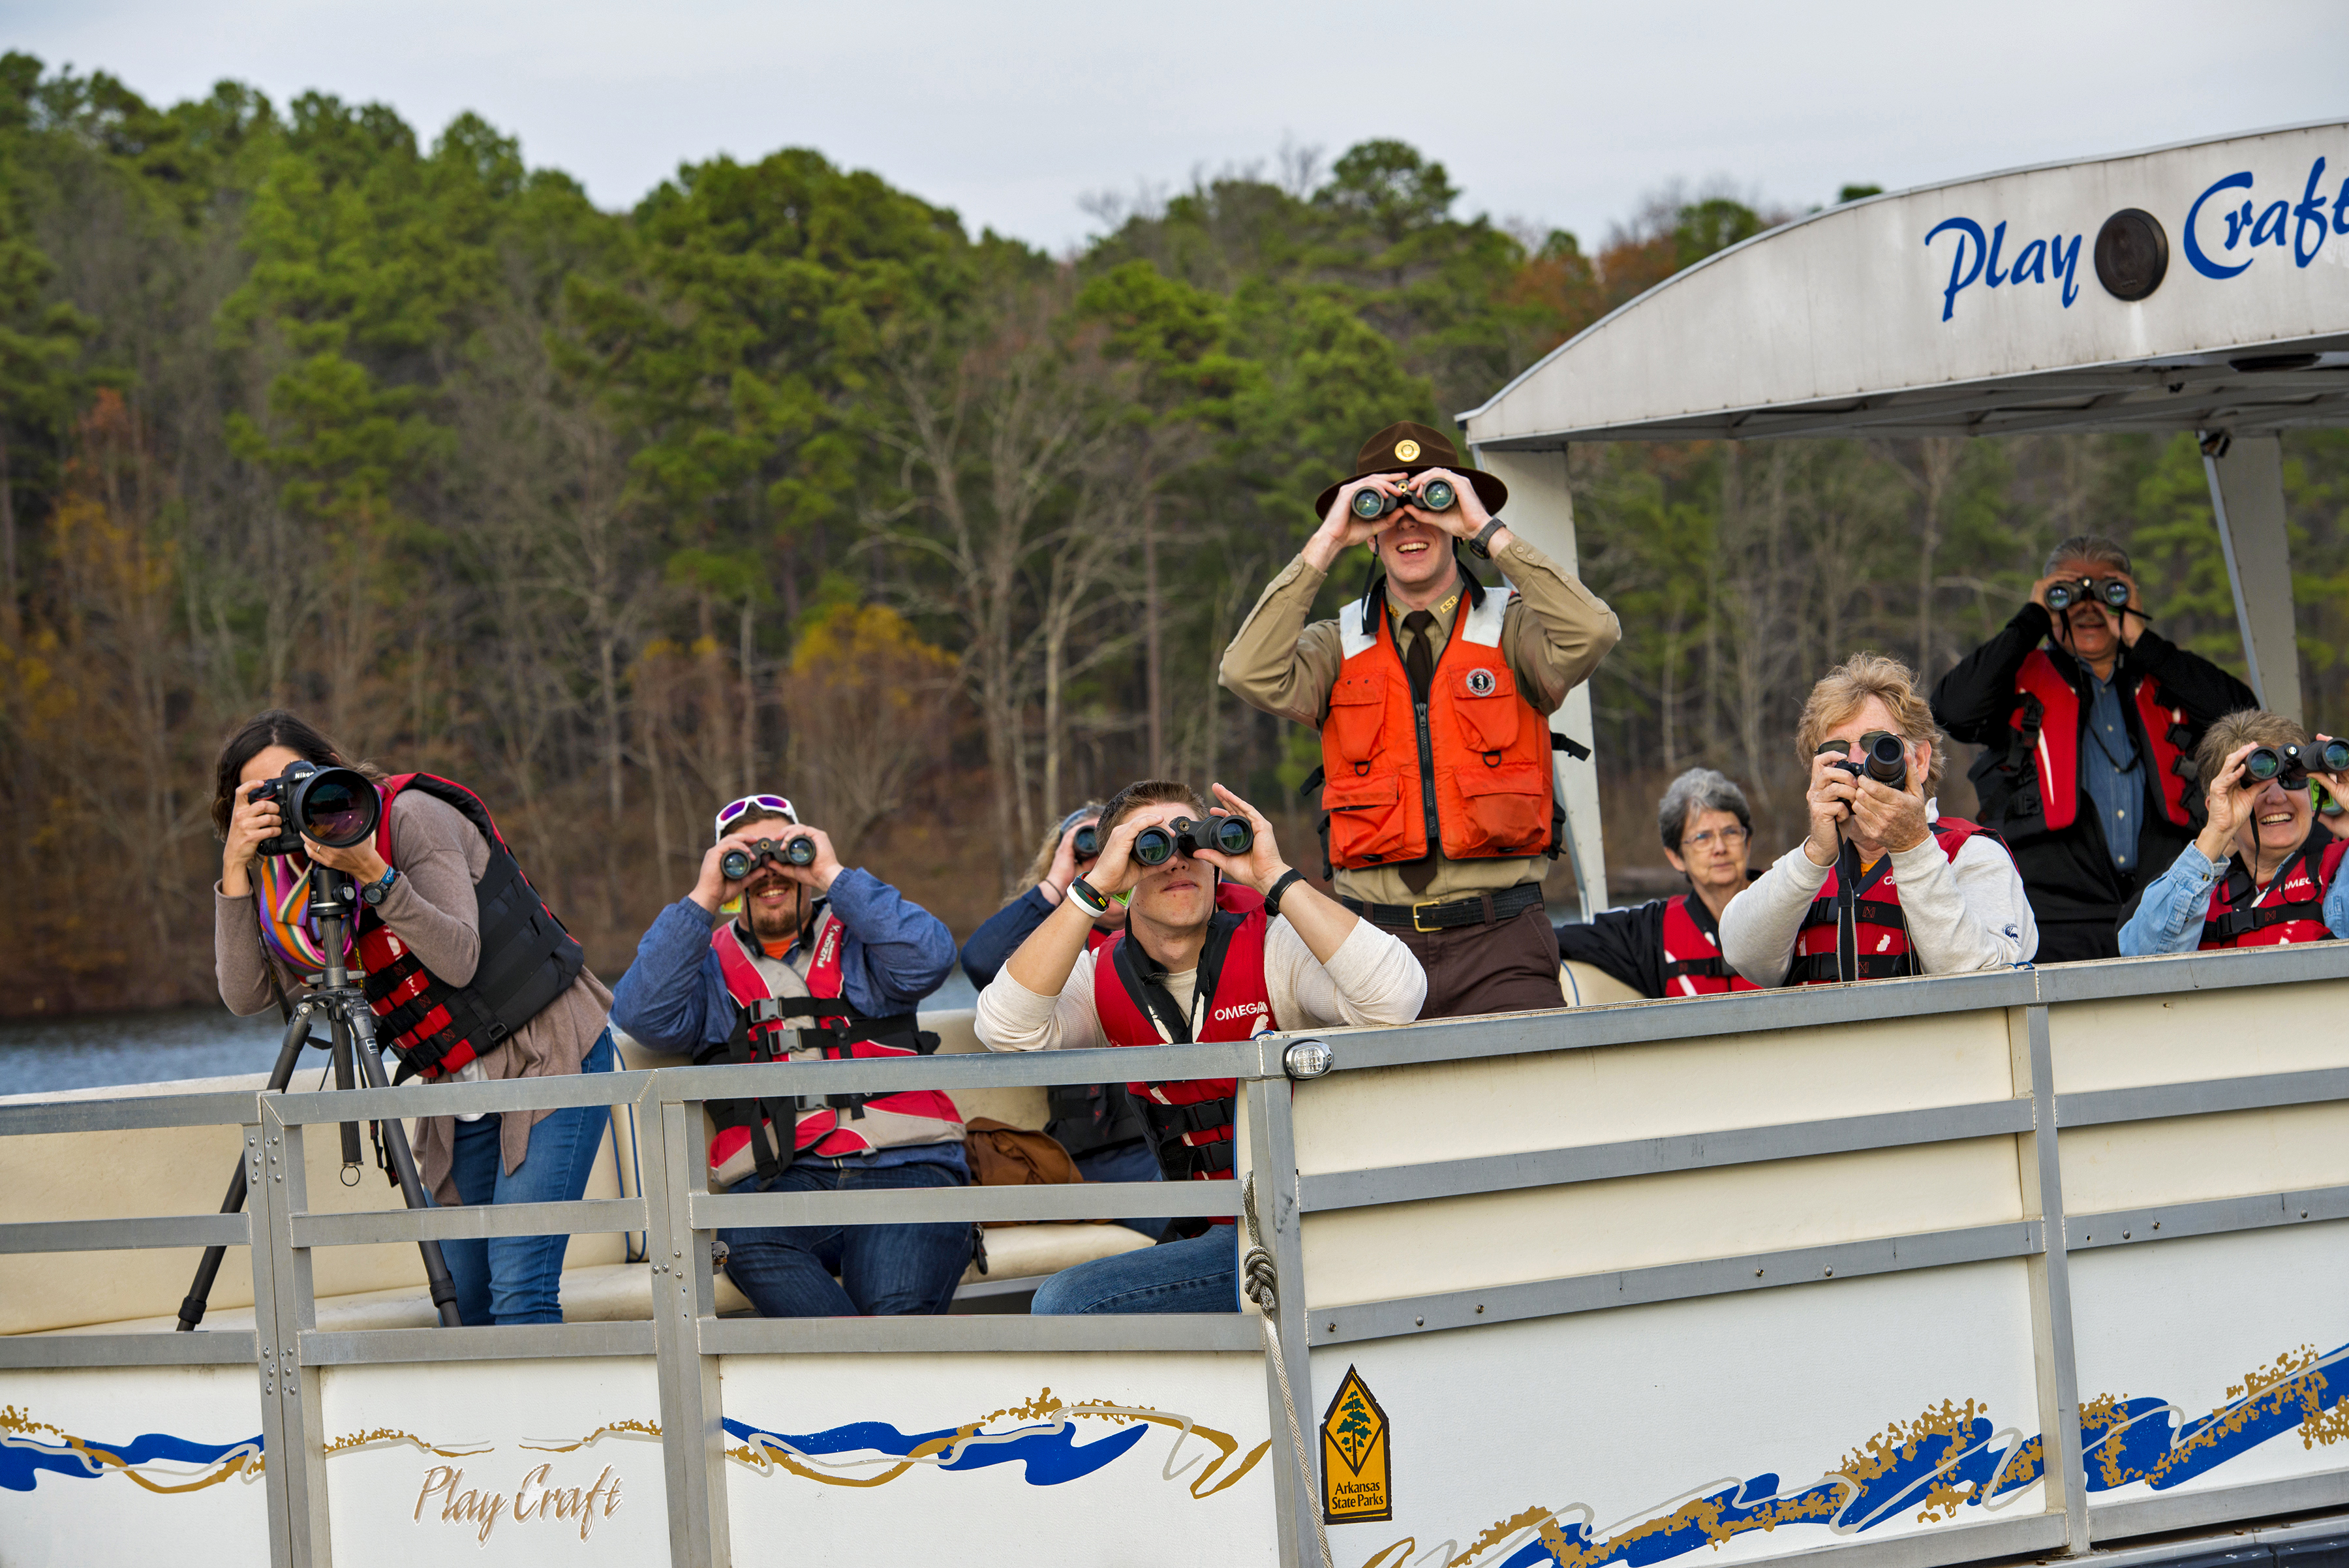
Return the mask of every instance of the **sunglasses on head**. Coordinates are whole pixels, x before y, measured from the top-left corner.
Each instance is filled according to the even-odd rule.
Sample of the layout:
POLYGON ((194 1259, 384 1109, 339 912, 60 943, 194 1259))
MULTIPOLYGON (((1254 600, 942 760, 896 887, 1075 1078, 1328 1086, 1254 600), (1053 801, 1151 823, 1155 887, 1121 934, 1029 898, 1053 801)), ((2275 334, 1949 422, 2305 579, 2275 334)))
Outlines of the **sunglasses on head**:
POLYGON ((797 825, 795 809, 787 798, 773 794, 757 794, 740 798, 720 808, 716 815, 713 841, 723 838, 732 824, 740 820, 755 805, 768 812, 780 813, 793 825, 797 825))

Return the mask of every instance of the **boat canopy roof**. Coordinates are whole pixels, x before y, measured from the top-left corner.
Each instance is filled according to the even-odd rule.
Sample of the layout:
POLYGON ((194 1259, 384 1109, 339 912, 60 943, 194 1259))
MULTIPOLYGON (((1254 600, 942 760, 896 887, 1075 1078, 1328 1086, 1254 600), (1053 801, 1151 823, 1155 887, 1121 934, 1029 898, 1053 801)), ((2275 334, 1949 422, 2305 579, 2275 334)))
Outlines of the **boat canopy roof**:
POLYGON ((2240 435, 2349 420, 2349 121, 2330 121, 2002 172, 1865 199, 1805 216, 1716 254, 1619 307, 1530 369, 1460 421, 1480 450, 1542 450, 1578 441, 1854 435, 1981 435, 2033 431, 2223 430, 2240 435))

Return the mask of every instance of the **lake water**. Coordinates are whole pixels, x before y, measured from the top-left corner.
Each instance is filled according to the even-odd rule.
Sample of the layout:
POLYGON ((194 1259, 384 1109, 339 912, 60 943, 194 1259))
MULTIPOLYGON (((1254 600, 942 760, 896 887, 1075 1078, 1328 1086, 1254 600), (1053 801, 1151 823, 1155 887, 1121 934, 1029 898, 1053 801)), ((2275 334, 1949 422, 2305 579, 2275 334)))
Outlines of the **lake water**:
MULTIPOLYGON (((0 1020, 0 1095, 36 1094, 68 1089, 267 1072, 273 1067, 285 1029, 275 1012, 242 1020, 215 1006, 128 1013, 82 1014, 66 1018, 0 1020)), ((958 967, 922 1006, 931 1010, 955 1010, 975 1005, 975 991, 958 967)), ((304 1067, 324 1066, 324 1054, 311 1053, 304 1067)))

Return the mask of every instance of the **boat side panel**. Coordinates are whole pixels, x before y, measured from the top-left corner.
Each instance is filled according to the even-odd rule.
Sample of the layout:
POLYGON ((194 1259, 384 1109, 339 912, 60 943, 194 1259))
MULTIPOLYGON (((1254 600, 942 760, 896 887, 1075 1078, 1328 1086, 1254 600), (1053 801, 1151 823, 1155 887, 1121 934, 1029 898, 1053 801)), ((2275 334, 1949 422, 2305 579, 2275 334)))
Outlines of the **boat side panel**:
POLYGON ((336 1568, 412 1568, 419 1562, 460 1560, 488 1564, 575 1562, 637 1564, 665 1561, 668 1543, 655 1364, 650 1357, 314 1366, 307 1375, 321 1381, 328 1515, 336 1568))
POLYGON ((2037 1434, 2025 1265, 2011 1260, 1386 1339, 1315 1351, 1314 1386, 1333 1391, 1354 1368, 1385 1415, 1393 1520, 1330 1527, 1336 1560, 1358 1564, 1409 1537, 1415 1544, 1381 1563, 1526 1563, 1525 1549, 1563 1543, 1572 1561, 1666 1564, 1736 1563, 2039 1513, 2045 1495, 2029 1444, 2037 1434))
POLYGON ((2334 1501, 2349 1496, 2349 1411, 2338 1403, 2349 1380, 2349 1224, 2334 1220, 2076 1252, 2071 1262, 2088 1501, 2097 1537, 2174 1526, 2157 1501, 2299 1478, 2334 1477, 2334 1501), (2140 1529, 2116 1530, 2134 1514, 2140 1529))
MULTIPOLYGON (((2234 1111, 2067 1129, 2060 1133, 2066 1210, 2075 1216, 2243 1195, 2349 1185, 2349 1102, 2234 1111)), ((2074 1245, 2082 1244, 2078 1224, 2074 1224, 2074 1245)))
POLYGON ((2065 1095, 2146 1085, 2178 1083, 2349 1066, 2349 1033, 2338 1022, 2349 1006, 2349 980, 2268 986, 2258 992, 2256 1017, 2247 1022, 2245 997, 2239 992, 2182 992, 2061 1004, 2049 1008, 2049 1022, 2056 1091, 2065 1095))
POLYGON ((906 1542, 956 1542, 954 1555, 973 1562, 1098 1561, 1195 1568, 1201 1563, 1273 1563, 1278 1559, 1263 1355, 1238 1353, 1053 1354, 727 1356, 722 1371, 730 1442, 727 1483, 736 1547, 786 1542, 794 1562, 857 1562, 906 1542))
MULTIPOLYGON (((1298 1106, 1298 1168, 1307 1175, 1379 1165, 1407 1164, 2001 1099, 2015 1094, 2003 1014, 1989 1011, 1820 1028, 1781 1031, 1346 1072, 1318 1083, 1298 1106)), ((1557 1019, 1560 1046, 1575 1044, 1574 1017, 1557 1019)), ((1343 1060, 1345 1039, 1331 1041, 1343 1060)))
POLYGON ((270 1560, 258 1381, 251 1366, 0 1370, 0 1559, 15 1568, 83 1568, 91 1563, 153 1562, 162 1556, 187 1568, 243 1568, 270 1560))

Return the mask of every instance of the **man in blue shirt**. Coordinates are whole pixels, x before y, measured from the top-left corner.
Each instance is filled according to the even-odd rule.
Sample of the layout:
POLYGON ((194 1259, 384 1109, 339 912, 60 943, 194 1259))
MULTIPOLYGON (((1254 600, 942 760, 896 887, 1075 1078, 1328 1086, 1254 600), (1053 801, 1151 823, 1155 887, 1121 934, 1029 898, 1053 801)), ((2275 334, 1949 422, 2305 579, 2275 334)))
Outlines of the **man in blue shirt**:
MULTIPOLYGON (((951 969, 956 945, 945 924, 862 868, 843 868, 823 832, 800 825, 787 798, 753 794, 723 808, 694 888, 658 915, 614 993, 613 1022, 647 1047, 691 1054, 696 1063, 861 1058, 913 1054, 924 1049, 913 1011, 951 969), (728 851, 741 850, 751 861, 738 878, 725 875, 728 851), (789 845, 806 840, 808 865, 792 863, 789 845)), ((962 1120, 949 1097, 934 1090, 885 1095, 712 1102, 711 1189, 733 1192, 840 1190, 968 1185, 962 1120)), ((943 1313, 971 1254, 972 1227, 955 1222, 866 1226, 773 1226, 722 1230, 728 1275, 765 1316, 882 1315, 943 1313)))
POLYGON ((1951 737, 1985 748, 1969 773, 1980 802, 1978 820, 2005 838, 2020 869, 2039 932, 2037 962, 2117 956, 2119 923, 2201 827, 2204 793, 2193 755, 2209 726, 2229 712, 2256 706, 2256 697, 2243 682, 2151 629, 2126 549, 2101 535, 2076 535, 2056 545, 2029 600, 2002 629, 1944 675, 1931 695, 1932 716, 1951 737))

